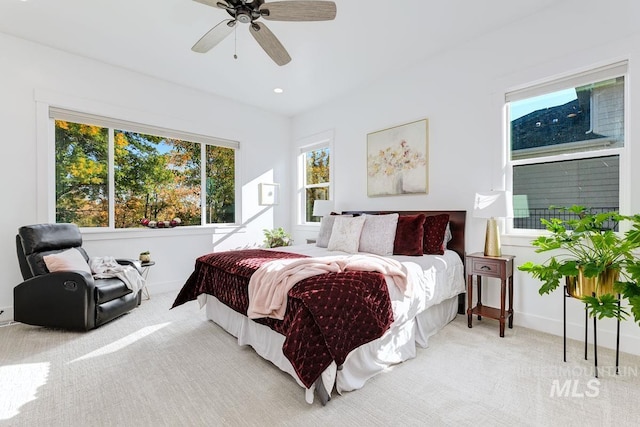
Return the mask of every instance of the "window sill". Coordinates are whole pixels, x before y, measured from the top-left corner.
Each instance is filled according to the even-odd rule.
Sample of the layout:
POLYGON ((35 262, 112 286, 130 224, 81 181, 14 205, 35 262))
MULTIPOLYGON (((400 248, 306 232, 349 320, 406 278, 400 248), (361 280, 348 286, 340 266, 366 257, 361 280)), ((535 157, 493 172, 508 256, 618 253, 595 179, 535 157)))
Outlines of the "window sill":
POLYGON ((320 227, 320 223, 315 224, 309 224, 311 223, 303 224, 299 224, 295 226, 294 225, 294 230, 301 231, 313 231, 317 232, 318 231, 320 227))
POLYGON ((105 230, 97 229, 81 229, 83 240, 88 241, 123 239, 155 238, 194 235, 206 235, 217 234, 215 235, 238 233, 246 233, 246 225, 211 225, 209 226, 179 226, 171 228, 148 228, 116 229, 105 230))
POLYGON ((533 234, 521 235, 510 234, 506 235, 501 235, 501 243, 503 246, 522 247, 533 247, 531 241, 540 236, 539 235, 533 234))

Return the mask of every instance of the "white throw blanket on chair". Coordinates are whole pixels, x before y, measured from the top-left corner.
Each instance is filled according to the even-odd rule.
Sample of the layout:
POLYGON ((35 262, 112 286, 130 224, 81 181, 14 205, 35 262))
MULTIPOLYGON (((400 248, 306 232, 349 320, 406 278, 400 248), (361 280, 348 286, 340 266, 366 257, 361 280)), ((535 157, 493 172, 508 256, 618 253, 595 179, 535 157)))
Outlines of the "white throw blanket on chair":
POLYGON ((89 263, 94 278, 117 278, 123 281, 129 289, 136 293, 144 287, 145 281, 136 268, 130 265, 122 265, 118 263, 114 257, 91 257, 89 263))

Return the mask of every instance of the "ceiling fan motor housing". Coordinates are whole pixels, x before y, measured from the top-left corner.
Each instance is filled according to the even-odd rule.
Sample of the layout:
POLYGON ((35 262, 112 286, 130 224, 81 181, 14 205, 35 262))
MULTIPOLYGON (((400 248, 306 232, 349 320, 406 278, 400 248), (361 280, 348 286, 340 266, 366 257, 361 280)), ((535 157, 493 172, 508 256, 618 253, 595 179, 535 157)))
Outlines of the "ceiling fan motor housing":
POLYGON ((228 8, 225 8, 229 14, 239 22, 247 24, 262 16, 262 12, 260 10, 260 6, 264 4, 264 0, 255 0, 251 1, 237 0, 227 0, 228 8))

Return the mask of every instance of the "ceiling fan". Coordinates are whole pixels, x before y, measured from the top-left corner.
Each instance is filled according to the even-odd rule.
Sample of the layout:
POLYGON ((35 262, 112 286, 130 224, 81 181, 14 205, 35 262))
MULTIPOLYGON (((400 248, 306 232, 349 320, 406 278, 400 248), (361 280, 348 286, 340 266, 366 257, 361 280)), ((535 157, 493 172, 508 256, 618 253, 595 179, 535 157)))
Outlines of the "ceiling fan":
POLYGON ((252 36, 277 65, 281 66, 290 62, 291 58, 286 49, 264 23, 256 21, 260 18, 277 21, 318 21, 333 20, 336 15, 336 4, 332 1, 298 0, 265 2, 265 0, 194 0, 198 2, 207 5, 225 9, 232 19, 224 20, 211 29, 199 40, 193 45, 192 50, 199 53, 206 53, 231 33, 238 22, 248 24, 252 36))

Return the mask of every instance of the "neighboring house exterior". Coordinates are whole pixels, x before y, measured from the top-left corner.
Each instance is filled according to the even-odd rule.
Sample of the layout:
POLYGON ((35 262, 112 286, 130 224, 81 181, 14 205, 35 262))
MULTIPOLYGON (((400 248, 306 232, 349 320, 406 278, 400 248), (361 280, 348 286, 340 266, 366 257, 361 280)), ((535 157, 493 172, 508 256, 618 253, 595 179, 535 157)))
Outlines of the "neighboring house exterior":
POLYGON ((536 163, 514 166, 513 182, 514 206, 514 228, 541 228, 540 218, 557 216, 558 212, 549 211, 550 206, 570 206, 576 204, 592 208, 599 211, 617 210, 619 206, 619 155, 598 155, 599 150, 620 147, 624 145, 624 82, 623 77, 608 81, 575 88, 577 98, 564 104, 540 109, 515 119, 511 123, 511 134, 512 160, 537 158, 536 163), (559 156, 570 153, 584 153, 590 154, 578 159, 563 160, 559 156), (543 157, 550 157, 546 162, 543 157))

